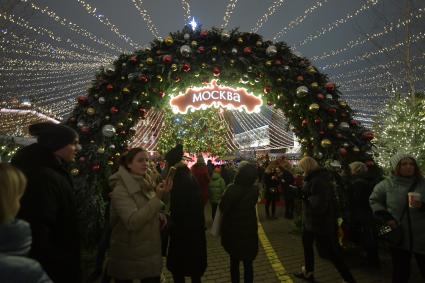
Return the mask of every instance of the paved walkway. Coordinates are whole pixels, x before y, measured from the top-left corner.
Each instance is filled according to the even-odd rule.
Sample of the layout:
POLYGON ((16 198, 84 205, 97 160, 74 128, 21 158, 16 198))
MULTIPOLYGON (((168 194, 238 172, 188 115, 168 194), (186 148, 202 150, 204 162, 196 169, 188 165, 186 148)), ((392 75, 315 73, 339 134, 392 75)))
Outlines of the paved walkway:
MULTIPOLYGON (((277 211, 278 219, 274 220, 266 220, 264 216, 264 205, 258 204, 259 221, 259 229, 260 247, 258 255, 254 262, 254 282, 274 283, 275 282, 306 282, 296 278, 290 274, 298 272, 303 264, 303 252, 300 234, 296 232, 295 226, 293 222, 284 218, 282 208, 278 206, 277 211)), ((344 254, 354 276, 359 283, 387 283, 391 282, 391 261, 388 253, 384 251, 381 256, 383 267, 381 270, 371 269, 364 265, 357 249, 350 252, 345 252, 344 254)), ((230 282, 229 257, 220 244, 220 239, 212 236, 207 231, 208 255, 208 268, 202 279, 202 283, 223 282, 230 282)), ((331 263, 316 256, 315 267, 315 276, 318 282, 323 283, 329 283, 342 282, 341 278, 331 263)), ((423 282, 416 267, 416 262, 412 260, 412 277, 409 283, 416 283, 423 282)), ((210 208, 208 205, 205 212, 207 219, 207 226, 211 227, 210 208)), ((173 282, 169 273, 165 270, 167 282, 173 282)), ((241 277, 243 273, 241 265, 241 277)), ((190 282, 190 278, 185 281, 190 282)))

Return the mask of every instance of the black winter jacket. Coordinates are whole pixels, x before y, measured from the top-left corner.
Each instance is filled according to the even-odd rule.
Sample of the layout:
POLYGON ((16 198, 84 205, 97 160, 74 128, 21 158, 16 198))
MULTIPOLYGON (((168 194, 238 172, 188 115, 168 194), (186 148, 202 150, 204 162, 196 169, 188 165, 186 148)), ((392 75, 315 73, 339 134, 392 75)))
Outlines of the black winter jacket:
POLYGON ((79 235, 77 227, 77 215, 74 196, 73 184, 71 178, 55 155, 36 143, 25 147, 18 151, 12 160, 12 164, 22 170, 28 180, 27 188, 21 200, 21 208, 18 217, 30 223, 32 231, 33 239, 30 256, 40 262, 43 268, 55 283, 77 283, 81 281, 80 262, 80 250, 79 235))

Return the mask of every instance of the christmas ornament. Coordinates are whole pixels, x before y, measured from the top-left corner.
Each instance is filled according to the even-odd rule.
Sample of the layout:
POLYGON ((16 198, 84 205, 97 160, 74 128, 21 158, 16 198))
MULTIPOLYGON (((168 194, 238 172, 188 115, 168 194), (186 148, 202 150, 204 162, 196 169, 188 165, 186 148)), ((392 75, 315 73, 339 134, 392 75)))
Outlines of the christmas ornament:
POLYGON ((314 113, 318 111, 320 108, 319 104, 315 103, 311 103, 313 104, 310 104, 309 109, 309 111, 314 113))
POLYGON ((200 34, 200 37, 204 39, 208 37, 208 31, 204 30, 206 31, 202 31, 200 34))
POLYGON ((192 53, 190 46, 186 45, 184 45, 180 47, 180 52, 183 57, 187 57, 186 58, 191 56, 191 51, 192 53))
POLYGON ((205 53, 205 47, 204 46, 199 46, 201 47, 198 47, 197 51, 200 55, 201 54, 205 53))
POLYGON ((162 82, 163 81, 163 77, 160 75, 156 75, 156 80, 160 82, 162 82))
POLYGON ((300 82, 304 81, 304 77, 302 75, 298 75, 300 76, 297 76, 296 80, 300 82))
POLYGON ((99 104, 104 104, 106 101, 107 100, 103 97, 99 97, 98 100, 99 104))
POLYGON ((334 97, 330 94, 327 94, 326 97, 326 99, 332 100, 333 98, 334 97))
POLYGON ((340 148, 339 151, 339 153, 343 156, 347 155, 348 152, 346 148, 340 148))
POLYGON ((347 106, 347 102, 345 101, 339 101, 339 105, 343 108, 346 108, 347 106))
POLYGON ((101 154, 105 153, 105 148, 104 147, 100 147, 97 149, 97 153, 101 154))
POLYGON ((83 95, 77 97, 77 101, 80 105, 84 105, 88 103, 88 97, 83 95))
POLYGON ((360 152, 360 149, 356 146, 353 147, 353 152, 357 153, 360 152))
POLYGON ((220 76, 221 72, 220 68, 218 67, 214 67, 213 71, 213 75, 216 77, 220 76))
POLYGON ((138 80, 144 84, 148 83, 149 81, 149 80, 148 76, 147 76, 143 74, 141 74, 140 76, 139 74, 138 80))
POLYGON ((99 172, 101 168, 100 164, 94 164, 91 169, 93 172, 99 172))
POLYGON ((325 87, 328 92, 333 93, 335 91, 336 87, 335 83, 329 82, 327 83, 326 83, 325 87))
POLYGON ((320 160, 321 159, 322 159, 324 155, 323 154, 322 152, 316 152, 314 155, 315 158, 320 160))
POLYGON ((272 61, 271 60, 267 60, 265 63, 266 66, 268 67, 272 66, 272 61))
POLYGON ((106 86, 106 90, 109 92, 112 92, 114 88, 115 87, 111 84, 109 84, 106 86))
POLYGON ((198 46, 198 42, 194 40, 191 42, 191 47, 196 48, 198 46))
POLYGON ((190 38, 190 34, 186 33, 185 33, 183 37, 185 40, 189 40, 190 38))
POLYGON ((302 127, 306 127, 308 124, 308 120, 307 119, 303 119, 302 123, 302 127))
POLYGON ((349 124, 346 122, 342 122, 339 124, 339 128, 344 129, 348 129, 349 128, 349 124))
POLYGON ((252 54, 252 48, 250 47, 246 47, 243 49, 243 53, 246 55, 248 55, 252 54))
POLYGON ((164 40, 164 43, 168 46, 170 46, 174 44, 174 41, 172 37, 171 36, 167 36, 164 40))
POLYGON ((324 139, 321 141, 321 145, 323 148, 327 148, 331 146, 332 144, 332 142, 328 139, 324 139))
POLYGON ((260 40, 259 39, 256 43, 257 48, 258 47, 261 47, 263 44, 264 43, 260 40))
POLYGON ((115 127, 109 124, 107 124, 102 127, 102 134, 106 137, 111 137, 115 135, 116 131, 115 127))
POLYGON ((119 112, 119 109, 115 106, 114 106, 110 108, 110 112, 113 114, 115 114, 119 112))
POLYGON ((237 55, 238 52, 237 47, 236 49, 235 47, 231 49, 231 53, 234 55, 237 55))
POLYGON ((174 72, 178 70, 178 68, 177 64, 172 64, 171 66, 171 70, 174 72))
POLYGON ((222 30, 221 33, 221 39, 224 41, 226 41, 230 39, 230 35, 229 31, 225 30, 222 30))
POLYGON ((321 123, 321 119, 317 118, 314 120, 314 121, 316 125, 322 124, 321 123))
POLYGON ((316 82, 312 82, 314 83, 310 83, 312 84, 310 85, 312 89, 318 89, 319 88, 319 84, 316 82))
POLYGON ((186 65, 185 63, 182 67, 183 72, 187 72, 186 73, 190 71, 191 70, 191 66, 190 65, 186 63, 186 65))
POLYGON ((212 52, 215 53, 219 50, 218 49, 217 46, 213 46, 211 49, 212 52))
POLYGON ((306 71, 307 71, 308 74, 313 75, 317 73, 317 70, 312 66, 308 66, 306 71))
POLYGON ((75 168, 71 169, 70 173, 72 176, 76 176, 79 175, 79 171, 80 173, 79 169, 75 168))
POLYGON ((172 56, 170 55, 164 55, 163 58, 163 63, 166 64, 170 64, 172 61, 172 56))
POLYGON ((240 36, 237 40, 237 43, 240 45, 242 45, 244 42, 243 38, 241 37, 240 36))
POLYGON ((328 113, 333 115, 336 114, 337 110, 334 108, 329 108, 327 111, 328 113))
POLYGON ((333 123, 332 124, 331 122, 327 124, 327 128, 329 129, 333 129, 335 127, 333 123))
POLYGON ((149 65, 153 65, 154 61, 154 59, 150 57, 149 56, 146 60, 146 64, 149 65))
POLYGON ((86 113, 91 116, 92 114, 93 116, 96 112, 96 111, 93 107, 89 107, 88 109, 87 107, 86 113))
POLYGON ((305 86, 301 86, 296 89, 296 93, 297 97, 301 98, 306 96, 309 92, 308 88, 305 86))
POLYGON ((125 94, 129 94, 130 92, 129 88, 125 87, 122 89, 122 93, 125 94))
POLYGON ((138 56, 134 55, 130 57, 130 61, 132 64, 136 64, 138 61, 137 57, 138 56))
POLYGON ((277 54, 277 50, 276 46, 272 45, 270 47, 269 45, 266 49, 266 55, 270 57, 272 57, 276 55, 277 54))
POLYGON ((90 128, 87 126, 82 126, 81 128, 81 132, 84 134, 86 134, 90 133, 90 128))
POLYGON ((374 139, 374 133, 371 131, 366 131, 362 133, 362 138, 365 140, 369 141, 373 139, 374 139))

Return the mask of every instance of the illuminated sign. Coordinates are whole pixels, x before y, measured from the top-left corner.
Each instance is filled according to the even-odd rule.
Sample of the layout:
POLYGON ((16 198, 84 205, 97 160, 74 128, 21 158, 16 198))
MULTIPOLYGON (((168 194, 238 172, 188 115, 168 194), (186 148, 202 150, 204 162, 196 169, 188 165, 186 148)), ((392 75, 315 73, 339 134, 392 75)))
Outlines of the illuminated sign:
POLYGON ((170 99, 170 104, 174 113, 181 113, 186 114, 189 109, 191 108, 195 110, 204 109, 214 106, 217 107, 222 107, 230 110, 237 109, 244 109, 247 113, 259 112, 262 105, 262 99, 250 93, 244 88, 234 88, 218 85, 216 80, 212 80, 206 87, 195 87, 189 88, 184 92, 170 99))

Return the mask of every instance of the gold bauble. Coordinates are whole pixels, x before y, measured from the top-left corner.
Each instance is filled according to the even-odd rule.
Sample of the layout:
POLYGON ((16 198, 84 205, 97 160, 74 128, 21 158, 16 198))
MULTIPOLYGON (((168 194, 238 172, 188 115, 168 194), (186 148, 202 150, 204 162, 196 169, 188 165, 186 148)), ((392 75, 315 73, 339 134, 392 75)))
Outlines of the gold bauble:
POLYGON ((149 56, 146 60, 146 64, 151 65, 154 63, 154 59, 150 57, 149 56))
POLYGON ((319 84, 317 82, 313 82, 312 84, 311 82, 311 88, 316 89, 320 88, 319 87, 319 84))
POLYGON ((162 76, 160 75, 156 75, 156 79, 160 82, 164 81, 163 80, 162 76))
POLYGON ((148 95, 147 92, 142 92, 141 91, 140 96, 145 97, 149 96, 148 95))
POLYGON ((197 47, 198 45, 197 41, 192 41, 191 44, 192 47, 197 47))
POLYGON ((244 42, 243 38, 241 37, 240 36, 237 40, 238 45, 239 44, 243 44, 244 42))
POLYGON ((116 152, 115 155, 115 157, 120 157, 120 153, 118 152, 116 152))
POLYGON ((219 49, 215 46, 214 46, 211 48, 212 52, 216 53, 218 50, 219 49))
POLYGON ((308 74, 312 75, 317 73, 317 69, 316 71, 315 67, 312 66, 308 66, 307 69, 307 73, 310 73, 308 74))
POLYGON ((126 94, 130 93, 130 92, 129 88, 125 87, 122 89, 122 93, 126 94))
POLYGON ((276 80, 277 84, 278 82, 279 84, 283 82, 283 79, 281 78, 277 78, 276 80))
POLYGON ((114 165, 114 162, 110 160, 107 162, 107 165, 112 166, 114 165))
POLYGON ((308 139, 304 138, 302 139, 301 139, 300 143, 304 145, 307 145, 308 143, 308 139))
POLYGON ((321 142, 321 146, 325 148, 327 148, 331 146, 332 144, 332 142, 328 139, 323 139, 321 142))
POLYGON ((201 63, 201 68, 204 69, 208 66, 207 65, 206 63, 201 63))
POLYGON ((266 66, 268 67, 272 66, 272 61, 271 60, 267 60, 265 63, 266 66))
POLYGON ((352 152, 358 152, 361 150, 356 146, 354 146, 352 150, 354 151, 352 152))
POLYGON ((132 122, 133 120, 133 118, 132 117, 129 117, 128 116, 127 121, 132 122))
POLYGON ((144 64, 142 62, 140 65, 139 63, 139 68, 143 68, 144 66, 144 64))
POLYGON ((258 40, 256 43, 257 48, 258 47, 261 47, 263 43, 261 42, 263 41, 258 40))
POLYGON ((121 75, 121 80, 126 80, 126 77, 122 76, 121 75))
POLYGON ((313 104, 310 104, 309 109, 310 112, 317 112, 320 108, 319 104, 315 103, 311 103, 313 104))
POLYGON ((171 70, 174 72, 178 70, 178 68, 177 64, 172 64, 171 66, 171 70))
POLYGON ((72 176, 76 176, 79 175, 79 169, 75 168, 71 169, 70 173, 72 176))
POLYGON ((91 107, 89 107, 86 111, 87 114, 90 115, 94 115, 96 112, 95 108, 91 107))
POLYGON ((173 45, 174 41, 172 37, 171 36, 167 36, 164 40, 164 43, 168 46, 169 46, 173 45))
POLYGON ((104 147, 100 147, 97 149, 97 153, 102 154, 105 152, 105 148, 104 147))
POLYGON ((114 96, 114 100, 120 100, 120 97, 116 96, 114 96))
POLYGON ((343 108, 347 107, 347 102, 345 101, 339 101, 339 105, 343 108))
POLYGON ((328 123, 327 127, 328 129, 332 129, 336 126, 332 123, 328 123))

